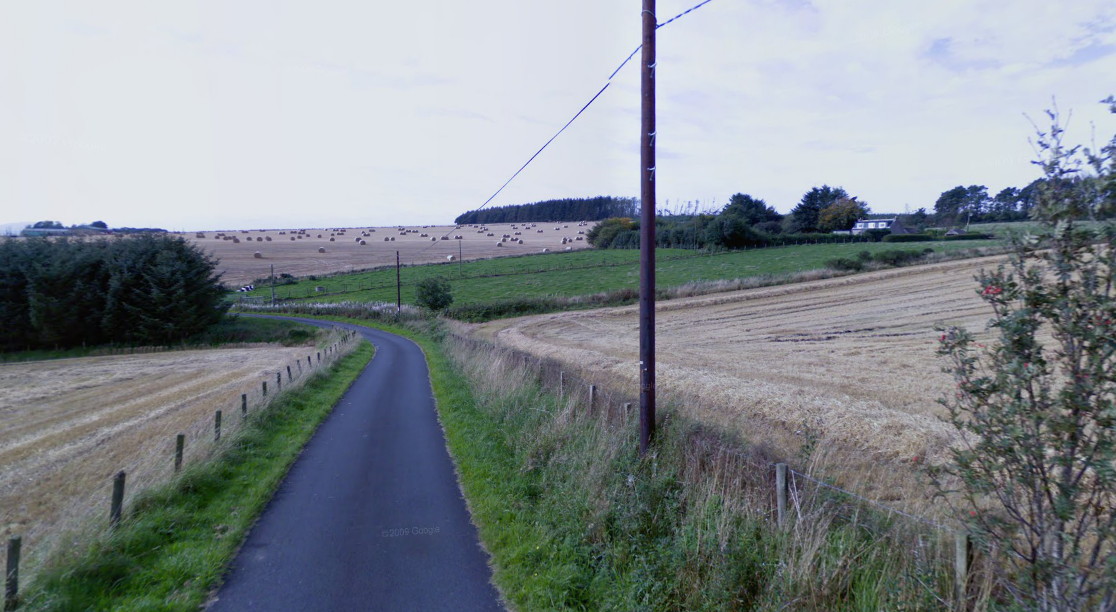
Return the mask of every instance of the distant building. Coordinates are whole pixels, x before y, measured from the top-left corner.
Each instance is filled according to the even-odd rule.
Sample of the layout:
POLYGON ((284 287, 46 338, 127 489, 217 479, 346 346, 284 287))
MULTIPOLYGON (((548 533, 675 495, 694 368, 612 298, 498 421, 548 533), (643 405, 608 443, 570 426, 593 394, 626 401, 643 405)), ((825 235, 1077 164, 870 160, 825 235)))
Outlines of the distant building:
POLYGON ((859 234, 869 230, 888 230, 894 234, 905 234, 912 233, 910 229, 906 228, 899 219, 894 218, 866 219, 858 219, 851 230, 852 235, 859 234))

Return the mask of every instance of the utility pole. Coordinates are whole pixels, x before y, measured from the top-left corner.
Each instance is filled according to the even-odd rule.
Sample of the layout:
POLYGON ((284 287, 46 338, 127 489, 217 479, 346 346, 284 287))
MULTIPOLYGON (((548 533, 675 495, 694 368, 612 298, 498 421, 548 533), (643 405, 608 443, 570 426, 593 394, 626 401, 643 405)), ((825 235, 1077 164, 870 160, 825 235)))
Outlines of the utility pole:
POLYGON ((397 283, 397 314, 401 313, 401 284, 400 261, 400 253, 397 249, 396 254, 396 261, 397 283))
POLYGON ((655 9, 655 0, 642 0, 641 125, 641 160, 640 309, 640 455, 646 453, 654 437, 655 421, 655 225, 656 202, 654 178, 655 170, 655 92, 654 73, 656 60, 655 39, 657 24, 655 9))

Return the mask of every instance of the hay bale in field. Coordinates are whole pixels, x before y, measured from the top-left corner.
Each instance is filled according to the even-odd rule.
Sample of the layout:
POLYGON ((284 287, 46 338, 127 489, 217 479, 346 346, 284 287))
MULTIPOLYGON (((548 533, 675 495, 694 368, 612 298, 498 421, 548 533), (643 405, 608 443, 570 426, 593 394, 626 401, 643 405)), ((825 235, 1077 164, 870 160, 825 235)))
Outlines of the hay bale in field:
POLYGON ((550 249, 548 248, 543 248, 541 252, 544 253, 549 253, 550 251, 550 249))
POLYGON ((239 244, 240 243, 240 239, 236 237, 233 237, 232 240, 235 244, 239 244))
POLYGON ((518 244, 523 245, 524 243, 525 242, 521 239, 517 240, 518 244))
POLYGON ((436 242, 437 241, 437 237, 431 237, 431 241, 434 242, 436 242))
POLYGON ((330 237, 329 240, 331 242, 335 242, 335 238, 334 237, 330 237))
POLYGON ((319 253, 325 253, 326 251, 327 250, 323 247, 319 247, 318 250, 319 253))
POLYGON ((503 242, 497 242, 496 245, 498 247, 502 247, 504 246, 503 242))
POLYGON ((261 252, 260 251, 256 251, 253 255, 254 258, 259 259, 263 258, 263 256, 261 252))
POLYGON ((366 244, 367 244, 365 240, 360 240, 359 243, 360 246, 366 246, 366 244))
POLYGON ((265 236, 265 241, 269 242, 273 240, 272 239, 270 236, 265 236))
POLYGON ((454 255, 448 255, 447 258, 447 260, 451 262, 456 260, 456 256, 454 255))
POLYGON ((295 236, 290 236, 290 240, 293 241, 297 240, 296 239, 295 236))
POLYGON ((568 246, 566 247, 565 247, 564 251, 572 251, 572 247, 568 246))
POLYGON ((395 241, 395 237, 393 235, 391 238, 390 236, 390 241, 395 241))

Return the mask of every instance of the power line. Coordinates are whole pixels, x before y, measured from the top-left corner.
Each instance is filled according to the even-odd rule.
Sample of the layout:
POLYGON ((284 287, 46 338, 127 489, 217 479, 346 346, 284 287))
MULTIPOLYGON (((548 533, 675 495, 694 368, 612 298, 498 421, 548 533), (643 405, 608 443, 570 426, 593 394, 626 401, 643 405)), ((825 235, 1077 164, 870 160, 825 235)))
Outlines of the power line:
MULTIPOLYGON (((479 207, 474 210, 480 210, 484 208, 516 178, 544 150, 564 131, 588 109, 604 92, 609 86, 614 78, 642 48, 640 44, 609 76, 604 85, 583 107, 536 152, 495 192, 479 207)), ((668 20, 656 25, 656 29, 661 28, 714 0, 704 0, 668 20)))

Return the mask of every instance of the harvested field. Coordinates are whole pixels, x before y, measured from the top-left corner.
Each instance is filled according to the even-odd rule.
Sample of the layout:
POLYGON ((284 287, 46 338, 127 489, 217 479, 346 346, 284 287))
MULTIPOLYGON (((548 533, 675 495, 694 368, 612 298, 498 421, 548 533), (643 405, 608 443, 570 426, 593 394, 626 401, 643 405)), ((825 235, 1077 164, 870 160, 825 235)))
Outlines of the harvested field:
POLYGON ((440 263, 459 256, 466 260, 539 253, 546 249, 554 252, 566 249, 577 250, 589 247, 583 236, 596 222, 565 222, 553 223, 526 223, 454 226, 410 226, 354 228, 189 232, 179 234, 220 259, 219 269, 227 286, 240 286, 268 276, 273 264, 276 274, 286 273, 295 276, 319 275, 395 265, 397 250, 403 264, 440 263))
POLYGON ((223 410, 223 430, 228 433, 239 423, 240 394, 248 393, 250 409, 259 406, 262 381, 267 380, 274 395, 275 373, 293 364, 317 350, 309 347, 268 346, 67 359, 0 365, 0 518, 1 535, 22 534, 30 570, 63 530, 77 526, 90 514, 107 521, 112 475, 121 470, 127 471, 129 496, 151 482, 160 481, 172 472, 175 434, 187 434, 186 462, 209 451, 214 410, 223 410))
MULTIPOLYGON (((825 280, 661 302, 657 311, 657 383, 664 396, 678 397, 694 418, 743 434, 748 440, 772 442, 785 454, 794 455, 806 436, 817 434, 819 449, 833 444, 854 450, 865 462, 940 461, 953 438, 952 430, 938 419, 945 410, 935 402, 954 386, 937 354, 936 323, 959 324, 980 333, 992 311, 976 296, 974 276, 981 267, 994 267, 1000 258, 986 258, 888 270, 825 280)), ((473 332, 519 350, 558 360, 583 377, 600 380, 635 395, 638 381, 638 306, 591 311, 562 313, 486 323, 475 328, 473 332)))

